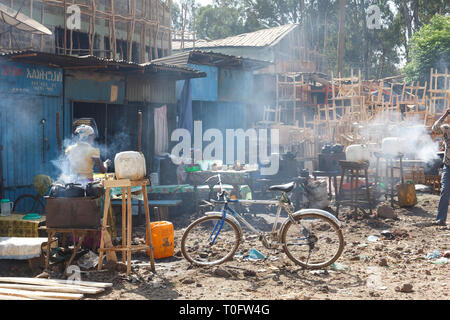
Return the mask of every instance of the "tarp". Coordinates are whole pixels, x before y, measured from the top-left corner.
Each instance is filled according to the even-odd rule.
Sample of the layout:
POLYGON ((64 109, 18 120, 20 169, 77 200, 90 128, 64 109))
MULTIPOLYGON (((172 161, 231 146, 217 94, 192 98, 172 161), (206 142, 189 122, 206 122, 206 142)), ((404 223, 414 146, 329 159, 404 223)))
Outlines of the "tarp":
POLYGON ((193 131, 193 127, 192 104, 192 98, 191 85, 190 80, 185 80, 184 84, 178 105, 178 128, 183 128, 188 130, 192 137, 193 131))
POLYGON ((41 256, 41 245, 49 240, 46 238, 16 237, 0 237, 0 259, 16 259, 21 260, 35 258, 41 256))

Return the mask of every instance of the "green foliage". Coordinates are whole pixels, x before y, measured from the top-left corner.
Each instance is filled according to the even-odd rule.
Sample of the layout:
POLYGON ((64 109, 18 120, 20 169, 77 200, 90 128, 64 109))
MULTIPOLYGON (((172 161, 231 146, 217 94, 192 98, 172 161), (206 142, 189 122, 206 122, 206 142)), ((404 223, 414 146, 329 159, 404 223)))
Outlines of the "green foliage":
MULTIPOLYGON (((435 46, 423 48, 419 29, 431 22, 435 14, 447 15, 445 19, 448 23, 448 13, 450 9, 450 1, 443 0, 346 0, 344 75, 350 73, 350 69, 361 70, 363 77, 367 79, 380 78, 399 74, 401 66, 410 62, 405 69, 412 78, 423 80, 425 76, 417 76, 421 74, 429 74, 430 66, 439 67, 431 61, 443 61, 436 56, 448 55, 449 44, 440 42, 439 49, 432 50, 435 46), (382 29, 367 29, 367 9, 374 4, 381 9, 382 29), (417 54, 416 50, 423 53, 417 54)), ((310 50, 326 54, 328 58, 328 72, 337 71, 337 49, 339 0, 214 0, 212 5, 196 7, 193 0, 180 0, 184 2, 191 2, 192 9, 186 31, 196 31, 196 39, 218 39, 230 36, 291 23, 298 23, 304 32, 300 46, 305 46, 310 50)), ((430 40, 434 37, 426 36, 430 40)))
POLYGON ((410 42, 410 56, 411 60, 406 66, 404 70, 409 80, 414 81, 419 81, 423 83, 428 80, 430 72, 430 68, 436 69, 442 72, 449 67, 450 47, 450 16, 436 15, 431 19, 429 24, 424 25, 419 31, 415 32, 410 42))
POLYGON ((226 6, 216 7, 210 5, 198 8, 196 15, 196 28, 197 38, 211 40, 218 39, 246 32, 243 19, 238 8, 226 6))

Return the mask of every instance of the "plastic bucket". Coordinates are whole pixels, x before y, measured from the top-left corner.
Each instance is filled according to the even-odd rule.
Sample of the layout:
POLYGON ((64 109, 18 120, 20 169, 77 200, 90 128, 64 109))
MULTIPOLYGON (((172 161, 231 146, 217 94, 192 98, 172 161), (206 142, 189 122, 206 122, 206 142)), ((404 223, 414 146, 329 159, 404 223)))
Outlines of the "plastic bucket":
MULTIPOLYGON (((153 254, 155 259, 170 257, 174 255, 174 232, 173 223, 166 221, 159 221, 150 223, 151 227, 152 238, 153 254)), ((147 243, 148 241, 148 234, 146 234, 147 243)))

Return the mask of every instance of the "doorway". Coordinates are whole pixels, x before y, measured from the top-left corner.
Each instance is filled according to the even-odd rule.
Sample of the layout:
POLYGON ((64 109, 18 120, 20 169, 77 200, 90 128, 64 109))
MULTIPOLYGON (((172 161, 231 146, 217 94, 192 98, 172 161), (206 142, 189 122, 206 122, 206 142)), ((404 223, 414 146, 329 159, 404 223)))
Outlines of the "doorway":
POLYGON ((113 160, 116 154, 123 151, 137 150, 138 123, 139 119, 138 113, 139 109, 137 106, 128 106, 113 104, 85 102, 73 102, 73 122, 81 118, 90 118, 94 119, 98 133, 96 140, 96 145, 100 150, 102 159, 109 159, 113 160))

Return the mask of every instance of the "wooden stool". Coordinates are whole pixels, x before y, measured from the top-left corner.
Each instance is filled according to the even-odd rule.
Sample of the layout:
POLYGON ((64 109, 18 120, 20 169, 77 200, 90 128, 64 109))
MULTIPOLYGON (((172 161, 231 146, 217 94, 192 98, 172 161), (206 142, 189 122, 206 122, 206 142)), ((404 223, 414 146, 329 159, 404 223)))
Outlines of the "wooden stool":
POLYGON ((369 182, 368 175, 369 162, 357 162, 341 160, 339 163, 341 167, 342 171, 340 183, 339 192, 336 203, 336 218, 338 215, 340 206, 347 204, 354 207, 354 211, 356 214, 359 207, 362 211, 361 204, 368 204, 369 206, 370 214, 372 214, 372 206, 370 198, 369 182), (346 201, 342 200, 343 188, 343 182, 348 170, 350 173, 350 200, 346 201), (366 201, 361 201, 358 199, 359 193, 359 183, 360 171, 364 171, 365 184, 366 190, 366 201))
POLYGON ((103 265, 103 253, 122 251, 122 260, 127 266, 127 276, 131 271, 131 255, 132 251, 138 251, 143 250, 147 251, 150 257, 151 268, 153 272, 156 272, 152 247, 152 240, 149 211, 147 191, 148 180, 133 181, 126 179, 122 179, 118 180, 104 180, 103 184, 106 189, 105 196, 104 211, 102 227, 102 233, 99 251, 99 259, 98 270, 101 270, 103 265), (104 243, 108 241, 109 235, 107 229, 107 213, 111 203, 110 194, 113 187, 122 187, 122 245, 114 247, 111 243, 106 248, 104 243), (146 228, 148 236, 146 245, 132 245, 132 208, 131 187, 141 186, 141 190, 143 197, 143 201, 145 212, 146 228))

